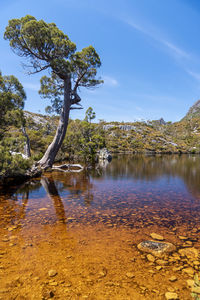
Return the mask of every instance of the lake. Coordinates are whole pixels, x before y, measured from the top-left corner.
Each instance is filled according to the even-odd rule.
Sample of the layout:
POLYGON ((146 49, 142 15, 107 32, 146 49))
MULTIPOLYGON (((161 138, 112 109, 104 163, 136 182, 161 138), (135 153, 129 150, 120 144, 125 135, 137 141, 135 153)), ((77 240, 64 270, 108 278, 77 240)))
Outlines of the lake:
POLYGON ((179 250, 184 248, 200 250, 200 155, 118 155, 109 163, 104 163, 92 169, 78 173, 67 173, 61 172, 45 173, 41 178, 37 178, 20 186, 9 187, 5 190, 0 190, 0 299, 135 299, 165 299, 165 292, 177 293, 180 299, 192 299, 188 285, 187 280, 193 279, 193 275, 199 271, 200 260, 198 255, 193 257, 180 255, 179 250), (155 258, 149 259, 145 253, 138 250, 137 246, 141 241, 152 239, 150 233, 156 233, 162 236, 164 241, 172 243, 177 247, 175 252, 160 259, 155 258))

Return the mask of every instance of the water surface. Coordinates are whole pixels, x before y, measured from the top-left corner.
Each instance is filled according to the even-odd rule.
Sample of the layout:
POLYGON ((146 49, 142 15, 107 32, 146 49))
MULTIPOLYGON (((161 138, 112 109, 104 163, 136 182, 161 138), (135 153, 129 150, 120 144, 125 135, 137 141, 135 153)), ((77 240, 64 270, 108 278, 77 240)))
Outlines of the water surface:
POLYGON ((56 299, 163 299, 165 292, 170 288, 177 292, 184 299, 190 299, 190 291, 187 287, 188 274, 178 271, 173 271, 173 267, 188 267, 190 262, 180 260, 176 263, 169 263, 158 271, 155 263, 148 262, 145 255, 139 252, 136 247, 138 243, 145 239, 149 239, 149 234, 155 232, 163 235, 166 240, 175 244, 178 248, 192 246, 199 249, 200 215, 200 156, 174 155, 157 156, 127 155, 114 157, 111 163, 105 163, 91 170, 78 173, 67 173, 59 172, 47 173, 40 178, 33 180, 18 187, 10 187, 5 191, 1 191, 0 198, 0 250, 0 258, 2 262, 0 269, 1 282, 0 299, 47 299, 52 296, 56 299), (49 278, 48 273, 49 269, 55 269, 58 273, 54 278, 49 278), (178 280, 172 284, 168 280, 174 273, 178 280), (186 240, 181 240, 178 236, 186 236, 186 240), (129 279, 129 273, 135 276, 129 279))

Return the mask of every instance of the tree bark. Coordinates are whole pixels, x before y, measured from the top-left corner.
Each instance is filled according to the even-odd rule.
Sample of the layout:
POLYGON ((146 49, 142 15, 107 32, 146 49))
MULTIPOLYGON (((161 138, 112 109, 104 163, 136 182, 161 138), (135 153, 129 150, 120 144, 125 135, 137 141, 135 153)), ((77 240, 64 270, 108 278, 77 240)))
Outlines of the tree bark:
POLYGON ((41 166, 42 170, 52 166, 54 162, 56 156, 62 144, 66 134, 69 118, 70 109, 71 101, 71 78, 69 77, 64 80, 64 100, 62 109, 59 122, 54 139, 47 149, 44 155, 40 161, 37 164, 41 166))
POLYGON ((26 140, 25 139, 24 153, 26 156, 30 158, 31 157, 30 142, 29 137, 24 126, 22 126, 22 132, 26 140))

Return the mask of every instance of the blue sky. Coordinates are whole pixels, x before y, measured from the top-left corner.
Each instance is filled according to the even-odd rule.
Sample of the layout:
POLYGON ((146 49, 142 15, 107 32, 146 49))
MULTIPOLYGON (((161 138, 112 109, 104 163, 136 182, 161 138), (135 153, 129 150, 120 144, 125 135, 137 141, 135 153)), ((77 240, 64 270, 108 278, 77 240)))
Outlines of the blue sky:
POLYGON ((39 19, 43 19, 47 22, 53 22, 76 43, 78 50, 92 44, 100 55, 102 64, 98 74, 104 79, 105 84, 95 90, 81 90, 82 104, 85 110, 72 111, 71 117, 83 119, 86 108, 92 106, 97 115, 97 119, 103 119, 107 121, 129 121, 155 119, 162 117, 167 121, 178 121, 185 115, 191 105, 200 98, 200 1, 196 0, 169 0, 165 1, 153 0, 51 0, 1 0, 0 22, 0 68, 4 76, 12 74, 19 78, 27 93, 26 110, 44 113, 44 108, 49 104, 48 100, 41 99, 37 92, 39 88, 39 79, 45 73, 27 76, 21 65, 23 59, 16 56, 10 49, 8 41, 3 41, 3 34, 9 19, 21 17, 29 13, 39 19))

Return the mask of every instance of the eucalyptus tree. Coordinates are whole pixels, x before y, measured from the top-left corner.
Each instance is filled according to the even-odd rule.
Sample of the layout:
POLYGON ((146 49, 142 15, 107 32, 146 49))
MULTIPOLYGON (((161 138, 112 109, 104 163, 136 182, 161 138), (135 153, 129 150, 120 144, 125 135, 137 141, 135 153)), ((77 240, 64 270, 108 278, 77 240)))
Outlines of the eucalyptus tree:
POLYGON ((4 77, 0 71, 0 135, 1 141, 5 133, 9 128, 9 126, 14 125, 17 127, 21 127, 22 132, 25 138, 25 145, 24 150, 27 157, 31 157, 29 137, 26 132, 26 120, 23 112, 24 104, 26 99, 26 95, 24 89, 22 85, 16 77, 12 75, 6 76, 8 75, 4 75, 4 77))
POLYGON ((85 115, 85 119, 83 119, 87 122, 91 123, 92 120, 96 118, 96 113, 94 112, 92 107, 89 107, 86 111, 85 115))
POLYGON ((0 136, 2 137, 7 130, 9 125, 17 125, 21 116, 21 113, 24 106, 24 102, 26 98, 26 95, 24 91, 23 87, 19 81, 16 77, 12 75, 8 76, 3 76, 1 72, 0 73, 0 136))
POLYGON ((14 19, 10 20, 4 34, 4 38, 9 41, 12 49, 16 54, 27 59, 27 64, 23 66, 27 69, 29 74, 37 73, 49 69, 50 71, 50 76, 45 76, 41 78, 41 85, 40 94, 51 99, 53 109, 60 114, 60 118, 56 133, 52 142, 48 147, 43 157, 38 163, 43 168, 51 167, 53 163, 57 153, 61 146, 65 136, 68 124, 70 110, 82 108, 80 104, 81 99, 77 92, 80 87, 92 88, 102 83, 102 80, 96 78, 97 70, 101 65, 100 59, 95 49, 91 46, 84 48, 80 51, 76 51, 76 45, 54 23, 47 23, 42 20, 37 20, 32 16, 28 15, 19 19, 14 19))

